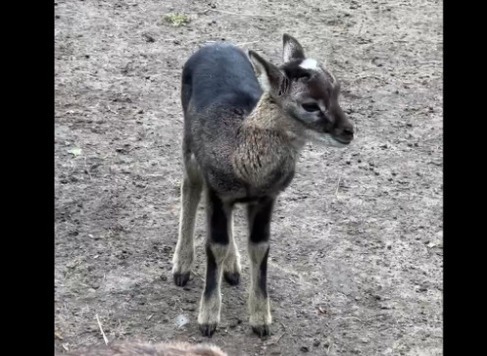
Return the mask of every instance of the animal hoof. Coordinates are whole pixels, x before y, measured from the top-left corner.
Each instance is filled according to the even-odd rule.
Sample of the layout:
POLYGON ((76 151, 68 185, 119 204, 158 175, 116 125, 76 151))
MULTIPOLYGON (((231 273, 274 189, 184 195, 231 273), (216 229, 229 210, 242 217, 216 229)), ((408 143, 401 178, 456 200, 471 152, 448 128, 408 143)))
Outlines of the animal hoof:
POLYGON ((213 324, 200 324, 199 328, 203 336, 210 337, 213 335, 216 329, 217 325, 216 323, 211 323, 213 324))
POLYGON ((231 285, 231 286, 235 286, 239 284, 240 280, 240 273, 236 272, 224 272, 224 277, 227 283, 231 285))
POLYGON ((255 334, 262 338, 263 337, 270 335, 270 330, 269 325, 258 325, 256 326, 252 326, 252 329, 255 334))
POLYGON ((176 285, 182 287, 186 285, 188 281, 190 276, 190 272, 185 272, 187 273, 174 273, 173 278, 174 276, 174 281, 176 285))

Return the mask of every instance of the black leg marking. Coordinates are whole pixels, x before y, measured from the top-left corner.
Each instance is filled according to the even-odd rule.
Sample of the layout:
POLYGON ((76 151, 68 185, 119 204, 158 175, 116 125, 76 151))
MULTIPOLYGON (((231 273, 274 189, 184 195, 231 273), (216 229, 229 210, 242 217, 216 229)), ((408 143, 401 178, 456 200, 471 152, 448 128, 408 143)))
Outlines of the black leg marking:
POLYGON ((248 214, 250 231, 249 244, 249 253, 251 261, 251 283, 249 297, 250 323, 254 332, 261 337, 266 336, 270 334, 270 325, 272 320, 267 289, 267 263, 269 252, 270 226, 274 202, 274 198, 266 198, 256 204, 248 205, 248 214))
POLYGON ((270 225, 274 204, 274 198, 263 198, 259 203, 249 204, 248 207, 248 216, 250 228, 250 241, 253 243, 268 242, 270 237, 270 225))
POLYGON ((206 281, 204 295, 207 298, 211 297, 218 285, 218 265, 213 251, 211 246, 218 245, 228 246, 229 242, 227 214, 219 197, 210 189, 208 196, 210 205, 208 217, 209 237, 206 244, 207 264, 206 281))
POLYGON ((208 193, 208 204, 210 204, 208 215, 208 223, 210 230, 209 237, 211 243, 215 243, 227 245, 229 243, 228 228, 228 221, 227 214, 230 208, 225 208, 222 201, 216 194, 212 189, 208 193))
POLYGON ((213 293, 214 293, 217 286, 217 264, 209 243, 207 243, 206 247, 207 265, 204 295, 205 298, 210 298, 213 293))
POLYGON ((231 207, 225 206, 219 197, 208 187, 207 196, 207 212, 208 234, 206 246, 207 262, 207 266, 205 286, 201 299, 198 320, 201 333, 205 336, 211 337, 215 331, 220 320, 221 298, 221 293, 220 288, 223 271, 224 262, 229 250, 229 239, 228 228, 229 216, 231 219, 231 207))

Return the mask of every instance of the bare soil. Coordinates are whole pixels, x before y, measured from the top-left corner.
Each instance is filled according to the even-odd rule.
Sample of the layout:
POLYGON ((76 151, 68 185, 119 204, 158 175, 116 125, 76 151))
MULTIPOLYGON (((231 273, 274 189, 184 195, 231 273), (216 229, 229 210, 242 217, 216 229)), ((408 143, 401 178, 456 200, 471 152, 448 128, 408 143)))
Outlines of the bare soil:
POLYGON ((442 355, 442 291, 443 287, 442 182, 442 4, 435 0, 351 1, 345 0, 247 1, 56 0, 55 55, 55 194, 55 306, 55 346, 57 351, 104 343, 95 315, 99 318, 108 340, 183 341, 202 342, 196 320, 205 267, 202 245, 205 233, 204 216, 201 208, 196 231, 197 267, 186 288, 175 287, 171 274, 171 259, 177 238, 181 168, 182 113, 179 98, 181 65, 204 42, 224 39, 255 50, 278 64, 281 58, 282 34, 286 32, 298 38, 310 56, 324 61, 343 85, 342 106, 356 124, 357 136, 351 148, 339 149, 306 145, 292 186, 280 197, 274 218, 269 273, 269 286, 274 320, 271 337, 262 340, 253 335, 248 323, 247 300, 248 267, 246 225, 242 208, 237 209, 235 232, 243 260, 242 282, 238 287, 223 286, 222 322, 212 341, 231 355, 427 355, 442 355), (172 13, 182 13, 189 22, 175 26, 164 17, 172 13))

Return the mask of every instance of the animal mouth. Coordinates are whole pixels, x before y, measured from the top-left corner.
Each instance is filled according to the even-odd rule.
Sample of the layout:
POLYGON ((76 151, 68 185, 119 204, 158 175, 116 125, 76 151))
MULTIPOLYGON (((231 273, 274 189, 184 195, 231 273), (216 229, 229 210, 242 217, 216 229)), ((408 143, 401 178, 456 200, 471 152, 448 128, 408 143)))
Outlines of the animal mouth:
POLYGON ((341 144, 348 145, 353 140, 351 139, 345 139, 333 136, 331 137, 336 141, 341 144))

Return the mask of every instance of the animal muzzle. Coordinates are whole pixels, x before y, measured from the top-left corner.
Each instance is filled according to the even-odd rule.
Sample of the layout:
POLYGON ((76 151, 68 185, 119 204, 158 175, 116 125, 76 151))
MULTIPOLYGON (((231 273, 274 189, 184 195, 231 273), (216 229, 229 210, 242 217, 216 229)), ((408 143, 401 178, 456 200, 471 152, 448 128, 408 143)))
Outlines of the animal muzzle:
POLYGON ((348 144, 353 140, 354 136, 354 129, 352 125, 353 124, 348 124, 341 126, 337 127, 331 131, 331 135, 334 139, 343 144, 348 144))

